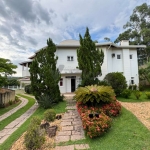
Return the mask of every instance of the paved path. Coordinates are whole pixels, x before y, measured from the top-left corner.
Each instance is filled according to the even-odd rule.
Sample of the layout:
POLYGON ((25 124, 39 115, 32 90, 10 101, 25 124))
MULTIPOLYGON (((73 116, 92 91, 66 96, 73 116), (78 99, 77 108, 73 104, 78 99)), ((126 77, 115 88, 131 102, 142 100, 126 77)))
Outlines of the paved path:
MULTIPOLYGON (((20 117, 16 119, 5 127, 4 129, 0 131, 0 144, 1 144, 15 131, 30 117, 36 110, 38 107, 37 103, 36 105, 35 103, 33 106, 22 115, 20 117)), ((27 96, 29 96, 28 94, 27 96)))
POLYGON ((1 121, 8 117, 14 113, 21 108, 25 106, 28 102, 28 100, 24 98, 20 97, 19 99, 21 100, 21 103, 16 107, 12 109, 6 113, 0 116, 0 121, 1 121))
MULTIPOLYGON (((71 141, 69 140, 73 141, 78 140, 85 139, 84 133, 82 125, 82 122, 76 108, 76 103, 73 99, 72 101, 72 96, 68 95, 66 100, 67 102, 67 108, 66 106, 67 111, 62 117, 61 128, 61 132, 60 130, 55 138, 55 142, 57 143, 71 141)), ((89 145, 87 144, 74 144, 76 145, 62 146, 57 146, 56 145, 55 150, 66 150, 83 149, 88 149, 89 147, 89 145)))

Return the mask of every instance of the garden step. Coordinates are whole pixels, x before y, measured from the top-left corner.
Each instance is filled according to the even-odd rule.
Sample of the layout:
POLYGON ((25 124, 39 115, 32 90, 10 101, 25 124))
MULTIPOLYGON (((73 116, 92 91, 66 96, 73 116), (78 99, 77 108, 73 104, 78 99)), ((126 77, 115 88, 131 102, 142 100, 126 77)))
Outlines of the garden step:
POLYGON ((61 146, 57 146, 56 145, 55 150, 84 150, 87 149, 85 150, 89 149, 89 145, 87 144, 75 144, 75 145, 61 146))

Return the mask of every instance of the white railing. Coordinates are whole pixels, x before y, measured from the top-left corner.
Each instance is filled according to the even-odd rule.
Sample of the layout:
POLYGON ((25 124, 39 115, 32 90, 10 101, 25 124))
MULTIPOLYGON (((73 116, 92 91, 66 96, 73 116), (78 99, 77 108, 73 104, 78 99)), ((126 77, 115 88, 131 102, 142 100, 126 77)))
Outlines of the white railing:
POLYGON ((19 86, 6 86, 5 88, 13 90, 21 89, 25 89, 23 87, 19 86))

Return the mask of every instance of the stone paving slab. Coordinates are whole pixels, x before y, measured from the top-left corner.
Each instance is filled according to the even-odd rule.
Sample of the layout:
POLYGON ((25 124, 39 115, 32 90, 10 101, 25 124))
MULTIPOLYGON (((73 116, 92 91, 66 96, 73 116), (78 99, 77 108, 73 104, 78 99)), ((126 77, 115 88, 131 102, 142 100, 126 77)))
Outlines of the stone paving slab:
POLYGON ((73 126, 63 126, 62 129, 62 131, 69 131, 73 130, 73 126))
POLYGON ((62 123, 61 121, 61 126, 70 126, 71 124, 71 122, 67 121, 63 121, 62 123))
POLYGON ((38 105, 34 104, 31 108, 22 115, 9 124, 2 130, 0 132, 0 144, 2 144, 12 133, 18 129, 18 127, 20 127, 31 115, 35 112, 38 107, 38 105), (30 115, 29 113, 30 111, 30 115))
POLYGON ((84 139, 85 139, 85 136, 83 135, 71 135, 71 141, 79 140, 84 139))
POLYGON ((66 142, 70 140, 70 136, 66 135, 67 136, 62 135, 64 136, 56 136, 55 138, 55 142, 58 143, 62 142, 66 142))
POLYGON ((75 145, 61 146, 57 146, 56 145, 55 150, 84 150, 89 149, 89 145, 87 144, 75 144, 75 145))
POLYGON ((10 116, 18 110, 23 107, 28 103, 28 100, 24 98, 20 97, 21 103, 16 107, 12 109, 6 113, 0 116, 0 121, 4 120, 5 119, 10 116))
POLYGON ((59 131, 57 135, 60 136, 71 135, 71 131, 60 131, 60 133, 59 131))

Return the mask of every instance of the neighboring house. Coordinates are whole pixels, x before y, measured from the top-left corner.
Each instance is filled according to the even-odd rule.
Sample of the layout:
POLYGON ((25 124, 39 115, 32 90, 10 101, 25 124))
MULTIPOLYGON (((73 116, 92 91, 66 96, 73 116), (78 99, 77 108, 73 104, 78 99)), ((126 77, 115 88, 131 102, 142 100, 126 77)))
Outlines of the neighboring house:
MULTIPOLYGON (((103 75, 98 78, 102 81, 105 76, 105 75, 111 72, 122 72, 126 79, 128 85, 133 84, 139 85, 138 67, 137 54, 137 48, 144 48, 147 46, 143 45, 129 45, 129 41, 125 40, 121 42, 119 46, 111 42, 100 43, 96 43, 96 47, 103 50, 104 54, 104 61, 102 65, 102 74, 103 75)), ((78 65, 77 56, 77 48, 80 46, 79 41, 75 40, 67 40, 63 41, 57 45, 56 55, 58 56, 57 67, 59 68, 61 75, 61 79, 59 83, 59 86, 61 93, 65 93, 74 92, 76 88, 77 88, 81 81, 80 74, 81 76, 81 71, 75 67, 79 66, 78 65)), ((30 61, 20 63, 21 66, 22 64, 22 74, 24 78, 28 76, 30 76, 29 70, 29 66, 36 55, 41 49, 36 52, 33 56, 29 57, 30 61)))

